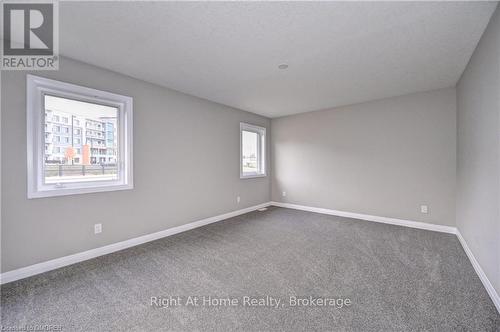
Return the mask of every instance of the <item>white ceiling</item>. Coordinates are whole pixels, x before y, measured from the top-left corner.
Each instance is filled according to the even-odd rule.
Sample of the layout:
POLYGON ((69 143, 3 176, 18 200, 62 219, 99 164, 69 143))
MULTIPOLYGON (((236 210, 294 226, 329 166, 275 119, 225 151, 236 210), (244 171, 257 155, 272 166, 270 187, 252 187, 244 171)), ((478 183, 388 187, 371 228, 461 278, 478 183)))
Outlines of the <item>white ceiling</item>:
POLYGON ((60 48, 63 55, 147 81, 224 104, 270 117, 275 117, 456 85, 496 6, 496 2, 380 2, 230 2, 60 2, 60 48), (289 65, 288 70, 280 70, 276 67, 283 62, 289 65))

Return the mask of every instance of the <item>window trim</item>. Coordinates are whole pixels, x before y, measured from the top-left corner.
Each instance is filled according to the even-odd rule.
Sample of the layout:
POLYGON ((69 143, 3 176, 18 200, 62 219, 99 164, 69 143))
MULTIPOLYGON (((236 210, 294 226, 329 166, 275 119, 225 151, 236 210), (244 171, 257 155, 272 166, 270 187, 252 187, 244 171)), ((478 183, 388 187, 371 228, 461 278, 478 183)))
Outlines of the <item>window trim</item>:
POLYGON ((240 154, 239 158, 240 170, 240 179, 245 179, 265 177, 267 176, 266 157, 266 128, 242 122, 240 122, 240 154), (257 147, 257 162, 261 171, 262 172, 243 173, 243 158, 242 145, 243 141, 242 137, 243 135, 243 131, 246 131, 255 133, 259 136, 257 147))
POLYGON ((27 79, 27 195, 29 199, 36 198, 90 193, 133 189, 133 99, 130 97, 50 79, 28 74, 27 79), (118 168, 118 180, 78 182, 59 184, 44 184, 44 151, 40 148, 45 145, 44 136, 44 125, 45 121, 44 110, 44 95, 49 95, 81 101, 100 104, 118 108, 117 126, 119 147, 118 152, 119 159, 118 168))

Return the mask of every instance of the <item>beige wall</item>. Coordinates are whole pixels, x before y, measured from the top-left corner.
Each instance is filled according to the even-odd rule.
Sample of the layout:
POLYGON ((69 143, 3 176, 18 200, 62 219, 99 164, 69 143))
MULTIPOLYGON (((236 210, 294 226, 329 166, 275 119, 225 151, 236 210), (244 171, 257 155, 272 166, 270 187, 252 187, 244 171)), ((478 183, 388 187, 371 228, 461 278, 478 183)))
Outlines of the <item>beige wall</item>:
POLYGON ((277 201, 344 211, 449 225, 455 225, 456 116, 456 96, 454 88, 408 95, 328 110, 283 117, 272 121, 273 182, 272 189, 272 200, 277 201), (429 214, 421 214, 420 204, 428 204, 429 214), (288 194, 282 198, 283 190, 288 194))
POLYGON ((497 9, 492 18, 457 87, 458 103, 457 202, 457 225, 459 230, 490 281, 500 295, 500 9, 497 9))
POLYGON ((33 74, 134 97, 134 190, 27 200, 26 189, 26 72, 2 72, 1 92, 2 140, 2 272, 109 244, 269 201, 270 197, 270 177, 239 180, 239 122, 243 121, 269 128, 270 121, 263 117, 190 96, 69 59, 62 59, 59 71, 34 72, 33 74), (103 234, 93 235, 93 224, 103 222, 103 234), (236 203, 236 195, 241 195, 241 204, 236 203))

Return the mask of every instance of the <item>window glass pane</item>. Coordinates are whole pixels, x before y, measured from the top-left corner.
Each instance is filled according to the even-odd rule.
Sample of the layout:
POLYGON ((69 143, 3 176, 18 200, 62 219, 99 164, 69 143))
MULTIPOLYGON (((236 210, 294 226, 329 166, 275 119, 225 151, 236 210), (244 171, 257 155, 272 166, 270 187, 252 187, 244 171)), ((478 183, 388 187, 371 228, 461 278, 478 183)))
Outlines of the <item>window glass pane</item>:
POLYGON ((93 181, 106 181, 118 179, 118 131, 117 124, 118 108, 52 96, 44 95, 45 111, 44 182, 48 184, 93 181), (67 119, 68 127, 62 130, 60 126, 53 125, 60 119, 67 119), (55 136, 56 132, 61 134, 55 136), (81 125, 86 126, 81 129, 81 125))
POLYGON ((243 173, 255 173, 259 172, 258 161, 257 157, 258 155, 258 143, 259 135, 254 132, 244 131, 243 129, 242 134, 242 163, 243 173))

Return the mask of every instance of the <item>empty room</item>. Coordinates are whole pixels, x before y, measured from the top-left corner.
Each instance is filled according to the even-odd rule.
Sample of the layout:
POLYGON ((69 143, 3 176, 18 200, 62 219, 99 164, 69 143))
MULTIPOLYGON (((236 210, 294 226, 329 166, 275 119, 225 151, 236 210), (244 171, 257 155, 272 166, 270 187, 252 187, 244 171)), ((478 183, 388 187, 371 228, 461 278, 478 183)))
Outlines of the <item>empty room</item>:
POLYGON ((1 1, 1 115, 0 330, 9 331, 500 331, 500 8, 497 1, 311 2, 267 2, 71 1, 1 1))

